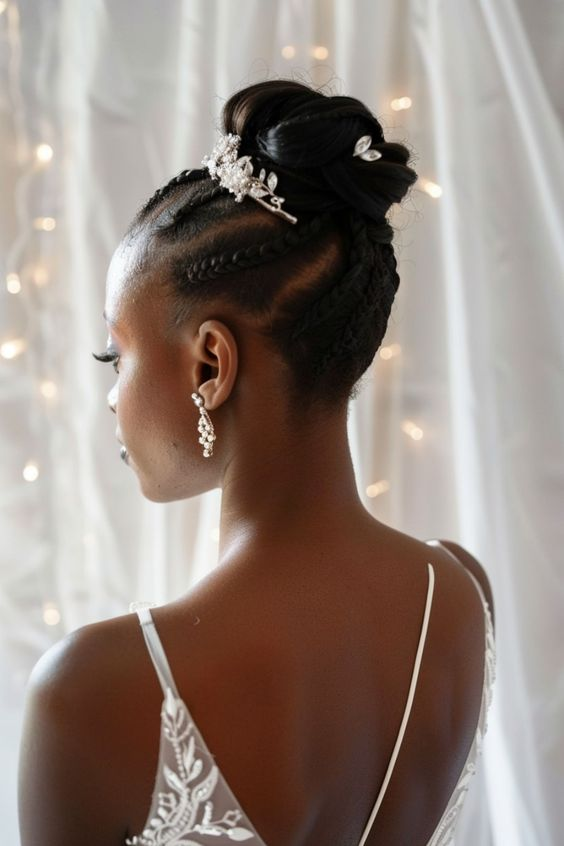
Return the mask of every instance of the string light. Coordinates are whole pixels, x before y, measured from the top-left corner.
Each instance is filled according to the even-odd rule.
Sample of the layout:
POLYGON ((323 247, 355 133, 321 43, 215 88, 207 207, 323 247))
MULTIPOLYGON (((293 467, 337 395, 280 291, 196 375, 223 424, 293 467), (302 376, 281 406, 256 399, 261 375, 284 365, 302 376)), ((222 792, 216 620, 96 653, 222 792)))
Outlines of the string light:
POLYGON ((36 146, 35 151, 36 157, 40 162, 45 163, 50 162, 53 157, 53 149, 48 143, 43 143, 36 146))
POLYGON ((404 420, 401 425, 402 430, 407 434, 414 440, 420 440, 423 436, 423 430, 412 421, 408 420, 404 420))
POLYGON ((282 48, 281 52, 282 56, 286 59, 291 59, 295 57, 296 51, 295 47, 291 45, 287 45, 282 48))
POLYGON ((48 270, 43 265, 37 265, 33 271, 33 278, 34 282, 38 287, 42 287, 46 285, 49 280, 48 270))
POLYGON ((34 228, 45 231, 52 231, 56 226, 56 222, 55 218, 51 217, 36 217, 33 222, 34 228))
POLYGON ((23 469, 22 473, 23 477, 26 481, 34 481, 38 479, 39 473, 39 469, 37 465, 33 462, 28 462, 23 469))
POLYGON ((19 276, 17 273, 8 273, 6 277, 6 287, 8 292, 14 294, 18 294, 21 290, 21 284, 19 276))
MULTIPOLYGON (((50 236, 35 236, 34 230, 47 233, 52 232, 57 226, 57 220, 50 214, 35 216, 44 211, 53 212, 52 207, 36 206, 33 197, 34 182, 39 183, 51 172, 48 168, 53 161, 56 150, 39 137, 34 139, 29 149, 26 135, 21 139, 15 138, 14 148, 18 151, 26 149, 26 171, 21 181, 21 202, 19 201, 20 185, 16 186, 18 219, 21 228, 13 248, 13 255, 26 255, 26 261, 23 267, 9 260, 6 269, 20 271, 5 273, 5 290, 10 294, 16 295, 23 291, 20 299, 24 299, 31 281, 40 286, 45 285, 50 278, 46 268, 52 266, 45 259, 45 268, 39 260, 36 267, 27 264, 27 257, 32 250, 44 247, 43 240, 50 236)), ((36 342, 33 323, 23 337, 15 337, 20 334, 18 321, 15 325, 3 327, 0 337, 0 371, 4 361, 16 359, 28 346, 33 349, 36 342)), ((0 17, 5 11, 10 25, 6 36, 11 40, 16 39, 11 49, 15 60, 14 69, 19 68, 20 50, 16 1, 0 0, 0 17)), ((42 377, 41 369, 33 378, 34 404, 42 403, 42 397, 50 401, 59 394, 59 388, 52 379, 42 377)), ((44 468, 39 467, 40 461, 27 457, 24 451, 18 462, 20 478, 31 483, 37 481, 44 468)), ((49 626, 57 626, 61 620, 61 612, 56 601, 42 602, 44 596, 40 596, 36 610, 41 613, 44 623, 49 626)), ((15 84, 13 93, 17 94, 16 111, 23 111, 24 97, 15 84)), ((46 195, 45 186, 39 185, 39 196, 46 195)), ((42 406, 43 417, 50 415, 50 409, 42 406)), ((57 137, 49 131, 44 134, 49 138, 57 137)), ((41 356, 36 362, 41 366, 41 356)), ((46 125, 45 115, 41 124, 46 125)), ((21 303, 22 309, 29 304, 21 303)), ((15 311, 13 302, 10 311, 15 311)), ((31 365, 36 365, 34 356, 31 365)))
POLYGON ((53 398, 57 395, 58 391, 56 384, 51 380, 43 380, 40 384, 40 391, 42 395, 46 398, 53 398))
POLYGON ((18 338, 3 342, 0 346, 0 355, 7 360, 12 359, 23 352, 27 346, 25 338, 18 338))
POLYGON ((384 479, 370 485, 366 488, 366 492, 367 496, 371 497, 375 497, 389 490, 390 486, 389 481, 384 479))
POLYGON ((390 106, 392 110, 397 111, 408 109, 412 106, 412 102, 411 98, 406 96, 407 97, 396 98, 391 101, 390 106))
POLYGON ((324 46, 316 46, 312 48, 311 53, 314 58, 320 60, 326 60, 329 54, 329 50, 324 46))
POLYGON ((55 603, 51 602, 44 602, 43 607, 43 618, 44 622, 48 625, 56 625, 60 622, 61 616, 59 611, 55 603))
POLYGON ((401 352, 401 345, 398 343, 393 343, 393 344, 381 347, 379 351, 379 354, 382 359, 387 360, 393 357, 398 356, 401 352))
POLYGON ((442 189, 439 185, 435 183, 430 180, 423 178, 419 178, 418 182, 418 186, 424 191, 434 198, 439 198, 442 194, 442 189))

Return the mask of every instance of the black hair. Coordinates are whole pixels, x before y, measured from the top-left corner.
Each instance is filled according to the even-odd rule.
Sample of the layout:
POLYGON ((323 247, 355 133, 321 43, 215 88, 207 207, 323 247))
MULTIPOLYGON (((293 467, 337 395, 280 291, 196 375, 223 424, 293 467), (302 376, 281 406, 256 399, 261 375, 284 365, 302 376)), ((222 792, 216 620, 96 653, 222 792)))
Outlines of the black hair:
POLYGON ((391 205, 401 201, 418 175, 407 163, 411 153, 403 144, 385 141, 381 124, 362 102, 349 96, 328 96, 298 81, 278 79, 256 83, 233 94, 223 106, 221 132, 240 135, 239 156, 251 155, 255 176, 263 169, 277 173, 276 194, 285 198, 283 209, 299 219, 294 224, 269 211, 247 195, 241 203, 204 168, 185 170, 156 191, 139 211, 126 232, 131 238, 144 228, 149 236, 142 268, 162 259, 172 299, 171 326, 180 325, 199 305, 226 302, 254 321, 285 368, 289 400, 304 410, 314 404, 334 409, 356 395, 356 384, 373 359, 385 333, 392 304, 400 282, 392 242, 394 231, 385 216, 391 205), (359 137, 371 135, 371 148, 380 152, 382 157, 372 162, 353 155, 359 137))

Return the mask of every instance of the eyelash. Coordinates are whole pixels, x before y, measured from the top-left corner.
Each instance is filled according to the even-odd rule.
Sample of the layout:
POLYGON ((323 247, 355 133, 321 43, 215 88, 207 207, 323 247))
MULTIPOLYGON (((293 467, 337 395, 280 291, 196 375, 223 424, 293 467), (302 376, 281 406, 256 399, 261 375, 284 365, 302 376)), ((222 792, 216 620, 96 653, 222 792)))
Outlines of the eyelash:
POLYGON ((119 376, 119 370, 117 369, 117 365, 120 358, 119 354, 113 351, 104 351, 103 353, 99 354, 92 353, 93 357, 99 361, 104 362, 112 362, 115 371, 119 376))

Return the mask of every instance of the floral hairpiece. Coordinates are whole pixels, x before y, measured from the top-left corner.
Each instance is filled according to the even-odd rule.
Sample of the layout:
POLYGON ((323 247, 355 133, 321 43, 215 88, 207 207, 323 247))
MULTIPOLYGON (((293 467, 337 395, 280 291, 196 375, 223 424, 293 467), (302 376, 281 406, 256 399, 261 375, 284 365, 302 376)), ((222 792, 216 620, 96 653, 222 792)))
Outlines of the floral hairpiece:
POLYGON ((273 193, 279 177, 273 172, 269 173, 266 184, 264 180, 267 171, 262 167, 258 177, 253 176, 254 167, 250 155, 238 157, 238 150, 241 140, 241 136, 231 133, 220 137, 211 154, 202 158, 202 163, 209 171, 211 176, 219 180, 221 184, 235 195, 235 202, 241 202, 246 195, 250 196, 270 211, 283 217, 293 223, 297 223, 297 218, 282 210, 281 205, 286 199, 273 193), (267 203, 261 198, 268 195, 272 199, 267 203))
MULTIPOLYGON (((297 223, 297 218, 282 210, 281 205, 286 199, 273 193, 278 181, 276 173, 270 171, 265 183, 266 169, 262 168, 258 177, 253 176, 254 166, 250 155, 238 157, 238 150, 242 139, 238 134, 229 133, 221 135, 210 155, 204 156, 201 163, 207 168, 212 178, 218 179, 221 185, 235 195, 235 201, 240 203, 247 194, 272 212, 283 217, 293 223, 297 223), (270 201, 262 200, 266 196, 270 196, 270 201)), ((353 154, 367 161, 373 161, 382 157, 382 153, 369 148, 372 142, 371 135, 364 135, 357 140, 353 154)))

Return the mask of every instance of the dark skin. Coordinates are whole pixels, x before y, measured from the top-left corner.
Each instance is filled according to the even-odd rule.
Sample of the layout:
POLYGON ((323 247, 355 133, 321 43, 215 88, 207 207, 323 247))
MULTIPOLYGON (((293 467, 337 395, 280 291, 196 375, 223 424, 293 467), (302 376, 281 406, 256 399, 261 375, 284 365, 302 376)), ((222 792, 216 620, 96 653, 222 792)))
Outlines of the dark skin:
MULTIPOLYGON (((480 564, 457 543, 428 545, 379 522, 368 513, 358 495, 346 430, 347 408, 308 416, 287 407, 282 367, 250 321, 222 306, 201 311, 170 338, 164 333, 169 307, 161 272, 138 279, 136 269, 143 236, 116 251, 108 272, 106 302, 112 344, 120 354, 118 380, 108 399, 117 421, 116 434, 130 452, 129 465, 147 499, 166 503, 222 487, 218 566, 181 598, 152 610, 179 691, 233 791, 268 846, 333 846, 359 840, 384 777, 404 709, 426 598, 429 560, 436 570, 433 605, 415 700, 399 757, 366 846, 425 846, 453 790, 472 741, 479 713, 484 663, 484 614, 468 569, 480 580, 493 613, 492 589, 480 564), (195 390, 203 396, 217 435, 212 458, 203 458, 197 430, 199 412, 190 396, 195 390)), ((19 769, 19 805, 22 846, 118 846, 145 826, 156 774, 162 693, 135 613, 78 628, 52 647, 36 664, 29 684, 19 769)))

